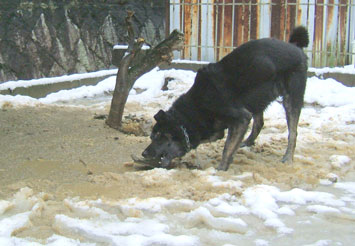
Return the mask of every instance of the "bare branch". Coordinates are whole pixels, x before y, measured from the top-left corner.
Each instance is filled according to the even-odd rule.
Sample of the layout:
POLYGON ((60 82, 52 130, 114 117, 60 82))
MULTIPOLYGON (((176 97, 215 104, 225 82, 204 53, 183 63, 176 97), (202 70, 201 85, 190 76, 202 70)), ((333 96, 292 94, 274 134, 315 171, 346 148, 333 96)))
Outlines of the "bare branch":
POLYGON ((158 44, 154 49, 148 50, 146 54, 140 61, 134 62, 135 65, 131 67, 129 73, 130 81, 135 82, 140 76, 156 67, 165 62, 170 63, 173 57, 172 51, 182 49, 184 39, 184 35, 176 30, 174 30, 165 40, 158 44))
POLYGON ((130 10, 127 10, 127 17, 125 18, 126 28, 127 26, 128 40, 128 47, 127 52, 129 52, 130 53, 133 48, 135 41, 135 37, 136 37, 133 25, 132 18, 134 14, 134 12, 130 10))

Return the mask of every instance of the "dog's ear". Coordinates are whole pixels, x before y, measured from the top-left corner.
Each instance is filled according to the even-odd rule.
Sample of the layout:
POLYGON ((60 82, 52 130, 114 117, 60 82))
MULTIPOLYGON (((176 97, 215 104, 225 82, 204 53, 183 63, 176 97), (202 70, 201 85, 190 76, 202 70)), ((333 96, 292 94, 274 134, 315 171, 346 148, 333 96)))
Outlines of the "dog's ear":
POLYGON ((160 110, 156 115, 155 113, 154 119, 158 122, 162 122, 167 121, 168 118, 166 114, 163 110, 160 110))

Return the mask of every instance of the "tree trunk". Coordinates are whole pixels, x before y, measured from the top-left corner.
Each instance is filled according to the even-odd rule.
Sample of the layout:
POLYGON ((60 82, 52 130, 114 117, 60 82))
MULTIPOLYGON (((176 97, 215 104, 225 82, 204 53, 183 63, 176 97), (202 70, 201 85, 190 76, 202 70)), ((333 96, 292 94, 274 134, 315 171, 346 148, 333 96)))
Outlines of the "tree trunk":
POLYGON ((112 100, 109 114, 108 118, 106 122, 109 126, 115 129, 119 129, 121 125, 125 105, 130 91, 132 87, 129 85, 134 84, 130 80, 128 73, 129 66, 132 61, 134 57, 133 53, 124 56, 121 61, 119 70, 117 74, 115 87, 112 100))
POLYGON ((106 122, 110 127, 117 129, 121 127, 124 109, 129 93, 137 79, 144 74, 163 63, 166 62, 170 63, 173 56, 172 51, 182 49, 183 39, 183 35, 176 30, 174 30, 169 36, 154 48, 150 50, 148 50, 144 56, 139 58, 139 60, 135 59, 141 50, 144 40, 140 38, 136 41, 132 47, 128 49, 129 54, 124 57, 120 63, 120 65, 116 80, 116 84, 111 104, 111 106, 108 118, 106 122))
POLYGON ((128 95, 129 97, 129 92, 131 88, 128 88, 128 83, 131 83, 130 82, 118 75, 117 75, 115 88, 114 91, 110 109, 108 118, 106 122, 111 128, 118 129, 121 127, 122 117, 123 119, 124 108, 127 101, 128 95))

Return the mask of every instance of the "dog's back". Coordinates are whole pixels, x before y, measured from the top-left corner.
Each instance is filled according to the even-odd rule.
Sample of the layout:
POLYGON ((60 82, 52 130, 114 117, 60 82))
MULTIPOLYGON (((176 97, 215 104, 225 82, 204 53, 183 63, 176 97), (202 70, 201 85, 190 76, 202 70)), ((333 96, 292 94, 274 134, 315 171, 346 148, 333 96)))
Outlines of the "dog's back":
POLYGON ((199 70, 193 88, 195 96, 200 93, 205 94, 208 87, 215 87, 221 93, 210 93, 208 101, 201 99, 201 102, 208 108, 222 107, 213 104, 224 104, 228 103, 235 104, 244 104, 250 112, 255 113, 262 111, 267 107, 267 105, 277 97, 286 93, 292 93, 288 89, 295 86, 289 84, 289 78, 291 74, 298 73, 304 76, 294 83, 300 84, 291 90, 300 90, 299 94, 303 94, 306 81, 305 76, 307 68, 307 58, 301 48, 308 43, 308 37, 307 32, 303 27, 299 27, 292 33, 290 40, 294 43, 287 43, 276 39, 268 38, 250 41, 237 48, 217 63, 213 63, 199 70), (223 100, 220 98, 223 94, 223 100))
MULTIPOLYGON (((291 43, 287 43, 276 39, 264 38, 265 39, 253 40, 242 45, 223 58, 218 64, 222 66, 225 73, 229 74, 229 77, 228 81, 233 83, 233 86, 241 87, 245 85, 248 87, 255 83, 264 82, 268 80, 275 80, 277 76, 291 72, 301 66, 304 69, 306 69, 307 63, 307 59, 301 48, 291 43)), ((308 36, 300 35, 302 34, 301 30, 306 30, 303 28, 297 28, 290 39, 294 43, 303 46, 309 42, 304 40, 308 38, 308 36)))

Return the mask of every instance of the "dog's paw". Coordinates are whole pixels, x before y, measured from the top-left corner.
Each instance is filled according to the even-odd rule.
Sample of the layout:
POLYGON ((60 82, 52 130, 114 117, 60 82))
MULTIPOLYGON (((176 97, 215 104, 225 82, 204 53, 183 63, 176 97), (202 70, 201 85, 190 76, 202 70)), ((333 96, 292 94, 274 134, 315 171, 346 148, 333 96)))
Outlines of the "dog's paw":
POLYGON ((218 171, 227 171, 228 170, 228 166, 220 164, 216 169, 218 171))
POLYGON ((255 142, 253 141, 245 141, 241 143, 240 148, 247 147, 249 147, 255 145, 255 142))
POLYGON ((292 164, 293 162, 293 161, 292 157, 288 156, 284 156, 281 160, 282 163, 288 164, 292 164))

